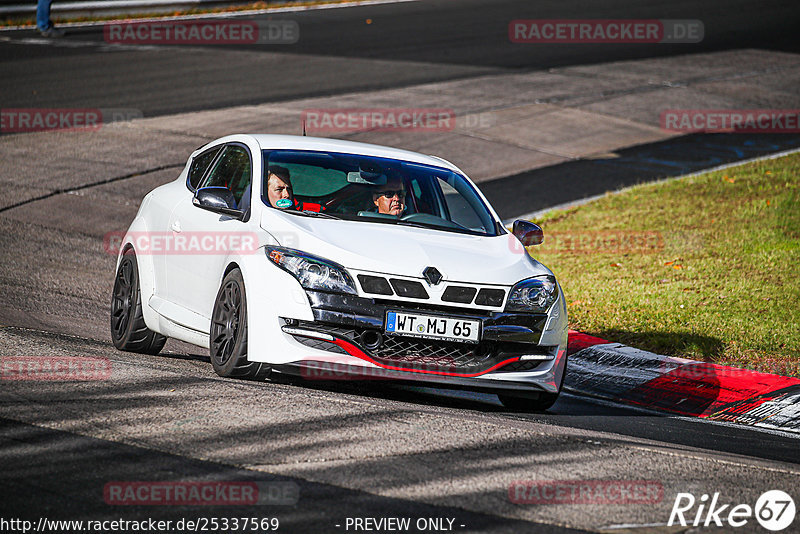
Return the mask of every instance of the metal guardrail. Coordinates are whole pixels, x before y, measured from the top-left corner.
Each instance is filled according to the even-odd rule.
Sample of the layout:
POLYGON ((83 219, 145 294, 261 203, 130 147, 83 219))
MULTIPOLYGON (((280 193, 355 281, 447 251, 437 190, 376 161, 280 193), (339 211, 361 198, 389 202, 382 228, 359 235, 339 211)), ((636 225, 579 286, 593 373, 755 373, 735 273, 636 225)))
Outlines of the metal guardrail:
MULTIPOLYGON (((230 5, 246 5, 251 2, 214 0, 109 0, 103 1, 89 0, 91 1, 53 2, 51 8, 52 14, 69 13, 132 13, 150 11, 169 11, 173 9, 199 7, 210 7, 230 5)), ((26 15, 36 13, 36 1, 31 1, 21 5, 18 0, 0 0, 0 16, 15 15, 26 15)))

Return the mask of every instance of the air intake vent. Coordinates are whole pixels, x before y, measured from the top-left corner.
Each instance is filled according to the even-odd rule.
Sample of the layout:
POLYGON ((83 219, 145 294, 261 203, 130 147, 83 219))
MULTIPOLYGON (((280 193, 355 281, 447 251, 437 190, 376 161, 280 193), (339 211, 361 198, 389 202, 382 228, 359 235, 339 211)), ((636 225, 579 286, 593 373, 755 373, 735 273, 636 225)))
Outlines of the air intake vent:
POLYGON ((388 281, 384 278, 359 274, 357 277, 363 290, 367 293, 383 295, 392 295, 393 293, 388 281))
POLYGON ((420 282, 397 279, 392 278, 390 281, 392 287, 398 296, 409 298, 422 299, 428 299, 429 297, 424 287, 420 282))
POLYGON ((450 302, 463 303, 467 304, 471 303, 477 292, 477 289, 472 287, 454 286, 449 286, 445 291, 441 297, 442 301, 450 302))
POLYGON ((500 307, 503 303, 505 294, 504 290, 498 289, 489 289, 485 288, 480 290, 474 303, 478 305, 500 307))

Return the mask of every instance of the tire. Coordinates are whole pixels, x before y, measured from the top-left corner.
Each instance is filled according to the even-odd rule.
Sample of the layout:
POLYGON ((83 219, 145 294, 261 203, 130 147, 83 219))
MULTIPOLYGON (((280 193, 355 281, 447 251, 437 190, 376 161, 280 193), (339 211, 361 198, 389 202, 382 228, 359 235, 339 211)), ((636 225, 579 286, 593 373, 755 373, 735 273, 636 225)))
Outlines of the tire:
POLYGON ((223 280, 214 303, 211 325, 209 345, 210 357, 213 369, 219 376, 255 380, 264 380, 270 375, 270 368, 267 364, 247 361, 247 303, 244 282, 240 269, 236 268, 229 272, 223 280))
POLYGON ((567 373, 567 365, 568 361, 566 359, 561 381, 559 385, 558 393, 539 392, 538 398, 534 398, 522 396, 516 396, 504 394, 497 394, 502 405, 511 411, 520 412, 542 412, 547 410, 553 406, 557 400, 562 389, 565 377, 567 373))
POLYGON ((162 349, 167 341, 166 337, 149 329, 143 319, 141 296, 136 256, 133 249, 129 249, 124 252, 117 271, 112 295, 110 325, 112 340, 116 349, 133 352, 157 355, 162 349))

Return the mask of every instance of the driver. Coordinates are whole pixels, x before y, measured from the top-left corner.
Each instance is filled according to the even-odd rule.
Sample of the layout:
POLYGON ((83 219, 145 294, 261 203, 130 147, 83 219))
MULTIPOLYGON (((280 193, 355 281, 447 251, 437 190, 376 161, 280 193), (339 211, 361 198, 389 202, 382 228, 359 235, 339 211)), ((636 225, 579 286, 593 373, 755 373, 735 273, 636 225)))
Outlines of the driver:
POLYGON ((268 169, 267 192, 267 196, 270 204, 274 207, 280 209, 286 209, 294 206, 294 200, 289 171, 287 168, 275 165, 271 165, 268 169))
POLYGON ((374 204, 378 209, 378 213, 393 215, 398 217, 402 215, 405 209, 406 189, 401 179, 396 178, 392 178, 383 186, 378 190, 374 192, 372 196, 374 204))

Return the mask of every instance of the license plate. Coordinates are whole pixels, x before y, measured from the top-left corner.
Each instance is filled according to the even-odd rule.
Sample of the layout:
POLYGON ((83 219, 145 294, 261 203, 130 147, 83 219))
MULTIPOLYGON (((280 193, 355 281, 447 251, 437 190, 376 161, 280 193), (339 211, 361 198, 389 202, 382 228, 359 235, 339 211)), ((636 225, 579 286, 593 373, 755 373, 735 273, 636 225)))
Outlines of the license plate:
POLYGON ((480 341, 481 329, 481 321, 468 319, 417 314, 389 311, 387 315, 385 332, 389 333, 400 334, 414 337, 476 343, 480 341))

